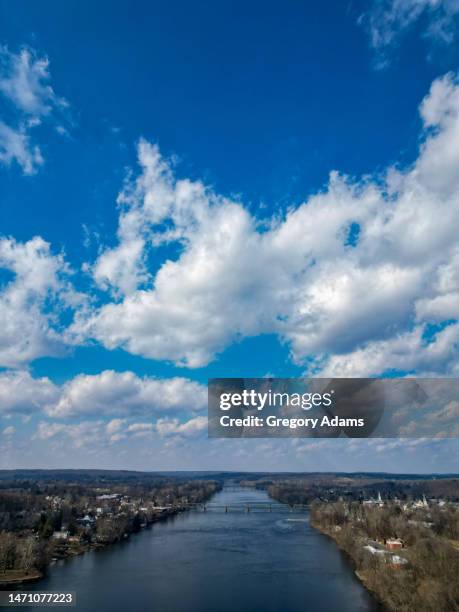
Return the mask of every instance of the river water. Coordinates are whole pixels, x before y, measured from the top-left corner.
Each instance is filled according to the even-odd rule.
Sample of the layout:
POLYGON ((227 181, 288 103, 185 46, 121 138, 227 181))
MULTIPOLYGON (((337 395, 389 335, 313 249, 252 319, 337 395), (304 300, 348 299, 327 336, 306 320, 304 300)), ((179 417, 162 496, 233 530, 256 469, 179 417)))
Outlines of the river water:
POLYGON ((125 542, 58 563, 49 568, 48 577, 31 587, 36 591, 75 591, 77 599, 77 610, 84 612, 297 612, 320 612, 375 611, 378 607, 356 578, 347 560, 330 539, 320 534, 309 525, 307 512, 288 512, 286 507, 274 502, 271 512, 256 510, 253 505, 270 501, 265 491, 229 488, 216 494, 209 505, 229 505, 229 512, 217 508, 206 511, 190 511, 153 525, 125 542), (250 513, 230 508, 243 503, 253 504, 250 513))

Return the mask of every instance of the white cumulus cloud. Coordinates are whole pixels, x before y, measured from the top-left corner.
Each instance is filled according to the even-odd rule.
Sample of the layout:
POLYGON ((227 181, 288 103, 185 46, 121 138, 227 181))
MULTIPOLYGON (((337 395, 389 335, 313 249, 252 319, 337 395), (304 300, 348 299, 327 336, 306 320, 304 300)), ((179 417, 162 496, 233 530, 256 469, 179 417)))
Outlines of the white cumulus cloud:
POLYGON ((202 385, 193 381, 179 377, 167 379, 159 379, 147 377, 139 377, 131 372, 117 372, 108 370, 96 375, 79 375, 66 383, 61 387, 59 400, 46 408, 48 415, 56 417, 64 417, 96 414, 119 415, 152 414, 160 412, 177 412, 181 410, 201 410, 206 404, 207 399, 205 389, 202 385))
MULTIPOLYGON (((203 385, 185 378, 177 377, 166 379, 147 377, 140 377, 129 371, 121 372, 107 370, 95 375, 81 374, 61 385, 57 385, 45 377, 34 379, 28 371, 6 371, 0 373, 0 414, 28 414, 37 413, 56 418, 114 416, 107 424, 107 433, 112 434, 118 433, 126 423, 126 418, 132 418, 137 415, 150 416, 159 415, 164 413, 195 412, 203 410, 207 403, 207 392, 203 385)), ((142 429, 152 429, 149 423, 136 423, 129 431, 138 431, 142 429)))
POLYGON ((35 379, 26 371, 7 371, 0 373, 0 413, 9 414, 19 413, 25 415, 41 411, 45 405, 49 404, 57 400, 58 396, 58 392, 56 386, 46 377, 35 379))
POLYGON ((84 300, 82 296, 75 292, 70 282, 70 271, 62 254, 53 255, 49 244, 38 236, 24 243, 18 242, 11 238, 0 238, 0 272, 7 271, 11 276, 0 287, 0 319, 2 323, 0 327, 0 367, 18 367, 40 356, 58 354, 62 351, 65 341, 62 335, 63 329, 59 321, 59 314, 67 308, 81 306, 84 300))
MULTIPOLYGON (((15 162, 19 165, 25 175, 34 174, 44 162, 39 145, 32 142, 32 130, 41 125, 43 121, 51 119, 55 122, 54 116, 61 113, 68 105, 65 99, 58 97, 55 93, 50 83, 49 60, 45 57, 40 57, 33 49, 23 48, 17 53, 12 52, 6 47, 0 47, 0 93, 10 104, 11 110, 9 119, 0 119, 0 162, 8 166, 15 162)), ((56 129, 60 130, 65 129, 62 125, 56 124, 56 129)))
POLYGON ((194 437, 207 430, 207 417, 198 416, 184 422, 180 422, 178 419, 170 419, 164 418, 158 419, 156 426, 156 430, 162 437, 177 436, 188 438, 194 437))
POLYGON ((14 161, 18 163, 26 175, 34 174, 39 166, 41 166, 44 162, 40 149, 37 145, 31 145, 29 135, 27 130, 22 124, 15 129, 0 120, 0 162, 8 166, 14 161))
POLYGON ((459 86, 455 75, 449 74, 435 81, 419 109, 425 125, 418 157, 407 169, 389 168, 385 176, 354 180, 332 171, 327 188, 263 226, 241 203, 218 195, 202 183, 176 177, 156 146, 140 140, 138 151, 141 172, 135 180, 128 180, 120 196, 119 246, 104 251, 92 267, 96 283, 111 290, 115 299, 77 320, 71 330, 78 342, 92 337, 110 349, 120 347, 132 353, 189 367, 202 367, 234 341, 247 337, 273 332, 290 345, 293 359, 298 363, 313 361, 317 370, 376 374, 393 367, 416 365, 428 371, 453 372, 457 358, 458 281, 455 265, 458 256, 459 192, 459 86), (157 271, 148 269, 148 255, 161 244, 174 244, 179 247, 178 257, 164 261, 157 271), (424 335, 427 325, 446 316, 453 324, 426 343, 424 335), (350 228, 359 229, 350 241, 350 228))

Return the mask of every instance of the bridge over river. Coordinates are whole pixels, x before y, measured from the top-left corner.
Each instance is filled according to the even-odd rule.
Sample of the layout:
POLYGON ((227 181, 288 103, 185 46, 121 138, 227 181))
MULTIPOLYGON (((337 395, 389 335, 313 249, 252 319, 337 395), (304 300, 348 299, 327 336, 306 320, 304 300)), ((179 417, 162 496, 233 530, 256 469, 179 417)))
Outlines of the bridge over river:
POLYGON ((276 502, 262 501, 250 502, 246 502, 218 503, 212 502, 191 504, 187 505, 187 508, 205 512, 212 511, 228 513, 229 512, 239 513, 260 512, 279 513, 283 514, 293 512, 295 513, 308 511, 309 507, 308 505, 301 504, 287 505, 276 502))

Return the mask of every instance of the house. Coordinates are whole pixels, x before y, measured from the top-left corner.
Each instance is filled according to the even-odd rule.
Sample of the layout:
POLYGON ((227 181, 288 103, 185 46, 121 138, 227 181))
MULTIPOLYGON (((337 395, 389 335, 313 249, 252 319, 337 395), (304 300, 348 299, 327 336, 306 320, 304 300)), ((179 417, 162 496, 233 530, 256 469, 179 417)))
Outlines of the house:
POLYGON ((391 567, 395 569, 400 569, 409 562, 403 557, 396 555, 392 555, 389 561, 391 567))
POLYGON ((82 518, 81 519, 77 519, 78 523, 79 523, 86 527, 91 527, 96 523, 95 518, 87 514, 82 518))
POLYGON ((66 540, 67 540, 69 536, 69 532, 66 530, 61 530, 59 531, 55 531, 52 535, 53 539, 66 540))
POLYGON ((362 547, 373 555, 383 555, 387 554, 387 551, 381 548, 369 544, 362 547))
POLYGON ((112 508, 108 506, 103 506, 105 507, 97 507, 96 509, 96 513, 98 516, 106 514, 108 514, 114 510, 112 508))
POLYGON ((96 496, 96 499, 101 500, 114 500, 120 497, 121 497, 121 495, 116 493, 112 494, 104 494, 96 496))
POLYGON ((403 543, 400 539, 396 538, 392 538, 394 539, 387 539, 386 542, 386 548, 390 550, 395 550, 403 548, 403 543))

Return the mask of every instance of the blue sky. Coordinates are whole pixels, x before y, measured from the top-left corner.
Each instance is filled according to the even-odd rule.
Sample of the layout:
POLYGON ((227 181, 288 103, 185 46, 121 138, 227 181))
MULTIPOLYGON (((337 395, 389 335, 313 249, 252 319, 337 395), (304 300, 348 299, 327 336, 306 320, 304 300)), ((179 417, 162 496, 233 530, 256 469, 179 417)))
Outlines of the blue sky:
POLYGON ((0 419, 2 467, 86 467, 286 469, 392 469, 448 471, 458 468, 456 440, 376 448, 372 442, 235 443, 220 458, 217 446, 205 438, 205 384, 208 377, 318 374, 323 376, 458 375, 459 242, 454 230, 459 220, 459 110, 457 0, 390 0, 381 2, 286 3, 248 2, 86 2, 0 3, 0 321, 0 419))

